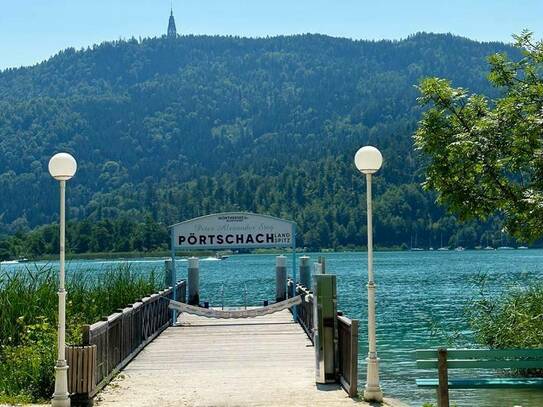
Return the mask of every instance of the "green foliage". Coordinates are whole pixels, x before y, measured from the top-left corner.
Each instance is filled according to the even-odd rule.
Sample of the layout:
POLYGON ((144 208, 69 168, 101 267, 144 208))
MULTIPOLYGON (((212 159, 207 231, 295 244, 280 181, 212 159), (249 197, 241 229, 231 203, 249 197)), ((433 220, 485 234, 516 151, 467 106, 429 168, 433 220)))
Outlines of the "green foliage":
MULTIPOLYGON (((49 398, 53 392, 54 374, 57 346, 57 308, 58 304, 56 271, 48 267, 42 269, 0 274, 0 354, 0 400, 21 402, 36 401, 49 398)), ((81 325, 93 323, 117 309, 158 290, 160 286, 154 272, 147 276, 139 276, 133 273, 128 266, 106 270, 103 275, 97 276, 81 272, 69 275, 67 282, 67 343, 78 344, 81 340, 81 325)))
MULTIPOLYGON (((370 143, 380 148, 386 160, 375 182, 376 241, 382 246, 417 245, 479 244, 485 231, 499 224, 471 224, 477 237, 466 243, 458 233, 463 228, 434 203, 434 195, 421 191, 419 158, 413 153, 411 135, 421 114, 414 85, 425 76, 445 76, 457 83, 488 95, 498 94, 484 81, 489 70, 484 57, 495 52, 516 53, 512 47, 499 43, 480 43, 449 35, 418 34, 401 41, 359 41, 315 35, 290 36, 256 39, 229 37, 185 36, 172 41, 157 38, 104 43, 79 52, 69 48, 36 67, 0 71, 0 190, 7 199, 0 200, 0 232, 11 234, 55 221, 58 210, 57 186, 47 172, 47 161, 54 151, 68 150, 78 159, 78 174, 68 183, 69 219, 82 221, 70 226, 72 252, 152 250, 168 244, 165 225, 211 212, 246 210, 290 218, 299 224, 299 244, 310 248, 360 246, 365 243, 365 183, 353 166, 353 155, 360 146, 370 143)), ((37 230, 27 239, 16 239, 0 246, 1 257, 54 252, 58 243, 51 225, 37 230)))
POLYGON ((50 324, 46 319, 40 317, 38 323, 29 325, 20 324, 21 334, 19 345, 2 345, 0 349, 0 394, 15 396, 20 399, 37 401, 48 398, 53 392, 54 386, 53 366, 56 360, 56 331, 55 326, 50 324))
POLYGON ((530 33, 526 32, 516 38, 516 45, 522 52, 522 58, 511 60, 502 52, 489 57, 491 70, 488 78, 491 84, 501 90, 501 98, 491 99, 477 94, 469 95, 464 88, 453 88, 450 81, 436 78, 425 79, 420 86, 422 104, 431 106, 424 114, 415 136, 416 146, 430 159, 426 169, 425 188, 437 191, 438 201, 445 205, 462 219, 486 219, 492 215, 498 214, 503 217, 508 232, 521 240, 533 242, 543 236, 543 128, 542 124, 543 98, 543 42, 534 42, 530 33))
POLYGON ((492 348, 543 348, 543 284, 539 283, 513 287, 503 295, 492 295, 487 286, 488 276, 482 275, 478 283, 479 293, 466 308, 466 313, 468 320, 478 342, 492 348))

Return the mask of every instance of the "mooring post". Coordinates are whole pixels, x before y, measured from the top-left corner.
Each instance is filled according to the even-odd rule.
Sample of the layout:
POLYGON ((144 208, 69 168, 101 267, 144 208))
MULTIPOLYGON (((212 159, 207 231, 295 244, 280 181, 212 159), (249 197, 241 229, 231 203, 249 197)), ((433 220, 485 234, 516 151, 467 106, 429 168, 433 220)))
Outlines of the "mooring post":
POLYGON ((286 293, 287 287, 287 274, 286 261, 286 257, 282 255, 276 256, 276 302, 283 301, 287 299, 286 293))
POLYGON ((318 263, 314 263, 314 275, 319 275, 324 274, 323 271, 323 266, 322 264, 317 262, 318 263))
POLYGON ((300 259, 300 269, 299 267, 300 275, 300 283, 304 286, 310 290, 311 290, 312 283, 311 278, 310 261, 310 257, 308 256, 301 256, 300 259))
POLYGON ((173 266, 172 261, 173 260, 169 259, 164 261, 164 287, 166 288, 170 287, 173 280, 173 266))
POLYGON ((188 305, 199 305, 199 259, 196 257, 190 257, 188 260, 188 305))

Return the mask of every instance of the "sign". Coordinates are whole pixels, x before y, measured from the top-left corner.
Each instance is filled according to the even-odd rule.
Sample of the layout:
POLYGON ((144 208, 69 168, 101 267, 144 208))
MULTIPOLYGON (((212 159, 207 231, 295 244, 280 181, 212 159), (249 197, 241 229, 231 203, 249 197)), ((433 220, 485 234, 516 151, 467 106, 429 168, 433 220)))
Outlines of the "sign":
POLYGON ((172 246, 177 249, 210 249, 290 247, 294 244, 295 223, 270 216, 239 212, 215 214, 204 216, 176 224, 170 227, 172 231, 172 246))

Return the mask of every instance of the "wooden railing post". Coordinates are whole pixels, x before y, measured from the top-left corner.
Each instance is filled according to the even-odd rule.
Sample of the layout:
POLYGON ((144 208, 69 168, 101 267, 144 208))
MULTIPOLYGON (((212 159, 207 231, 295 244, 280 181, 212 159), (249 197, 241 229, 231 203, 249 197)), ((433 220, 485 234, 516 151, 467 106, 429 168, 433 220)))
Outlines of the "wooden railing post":
POLYGON ((103 362, 103 368, 105 372, 106 377, 109 371, 109 361, 110 357, 109 342, 109 327, 108 316, 103 316, 102 319, 107 325, 104 336, 105 345, 104 348, 104 354, 105 358, 103 362))
POLYGON ((351 357, 350 372, 351 382, 349 388, 349 396, 354 398, 357 394, 358 368, 358 338, 359 320, 351 320, 351 339, 350 343, 351 349, 351 357))
POLYGON ((82 344, 85 345, 90 345, 90 325, 86 324, 82 326, 82 344))
POLYGON ((437 395, 438 407, 449 407, 448 381, 447 360, 447 348, 438 348, 438 380, 439 384, 437 390, 437 395))

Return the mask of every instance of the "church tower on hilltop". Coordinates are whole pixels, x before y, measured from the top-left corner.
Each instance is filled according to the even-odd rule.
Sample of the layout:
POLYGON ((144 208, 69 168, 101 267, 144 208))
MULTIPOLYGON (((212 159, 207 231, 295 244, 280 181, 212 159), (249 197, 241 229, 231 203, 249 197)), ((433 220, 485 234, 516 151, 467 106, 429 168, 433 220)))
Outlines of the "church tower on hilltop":
POLYGON ((173 6, 171 9, 171 13, 169 19, 168 27, 167 32, 167 37, 170 38, 175 38, 177 37, 177 33, 175 21, 173 14, 173 6))

